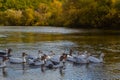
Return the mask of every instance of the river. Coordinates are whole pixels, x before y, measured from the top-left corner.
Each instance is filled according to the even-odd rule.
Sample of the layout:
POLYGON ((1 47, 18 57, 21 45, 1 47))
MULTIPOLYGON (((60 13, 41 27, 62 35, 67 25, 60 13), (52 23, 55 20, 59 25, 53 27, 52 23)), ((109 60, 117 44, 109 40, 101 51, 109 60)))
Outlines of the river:
POLYGON ((27 26, 1 26, 0 29, 0 49, 3 50, 7 48, 11 48, 13 49, 12 54, 16 57, 20 57, 22 52, 26 52, 28 54, 37 55, 38 50, 42 50, 44 52, 48 52, 52 50, 57 54, 61 54, 65 52, 69 51, 69 49, 73 49, 75 52, 80 51, 82 52, 87 51, 93 55, 97 55, 98 56, 102 51, 105 55, 104 59, 104 63, 94 64, 87 64, 89 65, 83 64, 74 64, 70 62, 68 62, 67 61, 65 70, 61 73, 59 69, 53 70, 45 70, 45 72, 41 72, 41 70, 39 67, 35 68, 30 68, 28 65, 25 70, 22 70, 22 66, 20 65, 12 64, 8 64, 7 68, 6 73, 3 73, 1 68, 0 71, 0 80, 119 80, 120 78, 120 32, 118 29, 117 31, 113 30, 108 30, 88 29, 76 29, 57 27, 44 27, 33 26, 35 27, 27 26))

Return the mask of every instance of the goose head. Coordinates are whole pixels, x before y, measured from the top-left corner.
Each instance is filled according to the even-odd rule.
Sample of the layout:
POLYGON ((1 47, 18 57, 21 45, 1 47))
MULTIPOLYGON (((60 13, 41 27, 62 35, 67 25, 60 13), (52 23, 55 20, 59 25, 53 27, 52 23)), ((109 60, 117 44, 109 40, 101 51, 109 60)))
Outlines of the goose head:
POLYGON ((104 53, 100 53, 102 54, 99 56, 104 57, 105 56, 104 53))
POLYGON ((82 54, 86 55, 88 52, 89 51, 86 51, 82 54))
POLYGON ((52 51, 50 51, 51 56, 54 55, 56 54, 52 51))
POLYGON ((42 54, 43 52, 40 50, 38 50, 38 54, 42 54))
POLYGON ((63 53, 60 57, 60 61, 66 60, 67 58, 67 54, 63 53))
POLYGON ((101 53, 100 55, 100 59, 102 63, 103 61, 103 59, 105 55, 103 54, 105 53, 101 53))
POLYGON ((27 55, 24 51, 22 54, 22 57, 28 56, 27 55))
POLYGON ((7 48, 6 51, 8 57, 12 57, 11 56, 12 49, 11 48, 7 48))
POLYGON ((105 56, 104 53, 101 53, 100 56, 100 58, 103 58, 105 56))
POLYGON ((47 55, 45 54, 44 54, 41 56, 41 60, 46 60, 47 59, 47 55))
POLYGON ((43 53, 41 50, 38 50, 38 59, 41 59, 41 57, 43 53))
POLYGON ((38 56, 39 56, 44 53, 40 50, 38 50, 38 56))
POLYGON ((91 53, 87 53, 87 57, 86 55, 87 59, 90 55, 91 57, 91 53))

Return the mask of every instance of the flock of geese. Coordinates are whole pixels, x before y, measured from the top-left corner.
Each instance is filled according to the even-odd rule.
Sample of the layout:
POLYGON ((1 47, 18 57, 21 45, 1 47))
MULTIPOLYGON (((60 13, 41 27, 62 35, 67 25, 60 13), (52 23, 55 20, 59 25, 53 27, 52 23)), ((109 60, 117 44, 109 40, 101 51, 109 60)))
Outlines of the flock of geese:
POLYGON ((74 52, 71 48, 68 53, 63 53, 60 55, 55 54, 53 51, 51 51, 47 54, 40 50, 38 50, 38 56, 34 56, 29 54, 27 54, 24 52, 23 51, 22 56, 21 58, 13 57, 13 55, 11 55, 12 50, 13 49, 9 48, 4 51, 0 51, 0 58, 2 58, 2 63, 1 61, 0 68, 8 67, 7 66, 6 62, 8 62, 8 61, 12 64, 22 64, 24 63, 31 66, 41 66, 41 70, 44 71, 44 67, 46 67, 50 69, 57 68, 63 68, 65 65, 66 61, 69 61, 75 63, 81 64, 96 63, 102 63, 103 61, 104 53, 101 53, 99 57, 99 58, 93 56, 89 53, 87 51, 83 52, 84 53, 79 52, 76 54, 74 54, 74 52))

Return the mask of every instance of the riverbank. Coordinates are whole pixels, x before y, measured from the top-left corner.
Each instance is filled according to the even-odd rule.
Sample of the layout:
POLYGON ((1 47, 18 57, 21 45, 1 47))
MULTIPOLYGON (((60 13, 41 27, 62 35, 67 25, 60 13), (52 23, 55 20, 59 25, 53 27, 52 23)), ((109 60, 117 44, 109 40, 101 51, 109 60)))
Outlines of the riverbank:
POLYGON ((7 26, 47 26, 65 26, 69 27, 71 26, 79 28, 95 28, 102 29, 100 28, 107 29, 118 29, 120 25, 120 9, 119 4, 120 6, 120 1, 118 0, 101 0, 103 1, 95 0, 89 0, 91 1, 83 0, 79 0, 75 1, 71 0, 48 0, 31 0, 29 3, 28 0, 14 0, 14 4, 13 5, 13 0, 6 0, 0 2, 0 25, 7 26))

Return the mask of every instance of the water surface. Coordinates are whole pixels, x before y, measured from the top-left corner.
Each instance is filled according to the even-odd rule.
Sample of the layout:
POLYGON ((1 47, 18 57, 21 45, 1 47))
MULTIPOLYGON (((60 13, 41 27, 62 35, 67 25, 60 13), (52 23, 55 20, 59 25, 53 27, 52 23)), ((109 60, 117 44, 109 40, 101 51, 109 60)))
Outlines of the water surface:
POLYGON ((25 70, 22 70, 22 65, 8 64, 8 66, 5 74, 2 73, 2 69, 0 69, 0 79, 3 80, 104 80, 119 80, 120 78, 120 33, 119 31, 107 30, 101 30, 91 29, 93 30, 87 29, 75 29, 56 27, 31 27, 29 26, 25 27, 11 26, 8 26, 4 27, 0 27, 0 49, 3 50, 6 48, 10 48, 9 47, 13 49, 13 52, 12 52, 15 57, 21 57, 21 53, 24 52, 28 54, 37 55, 37 52, 40 48, 44 52, 48 52, 52 49, 56 54, 60 54, 67 51, 67 53, 71 47, 75 52, 79 51, 83 52, 86 50, 92 54, 97 56, 101 53, 99 52, 104 52, 105 54, 104 63, 98 64, 91 64, 87 65, 83 64, 74 64, 70 62, 66 62, 66 68, 62 73, 58 70, 60 69, 52 70, 47 70, 43 73, 40 68, 41 67, 34 68, 30 68, 27 64, 25 70))

